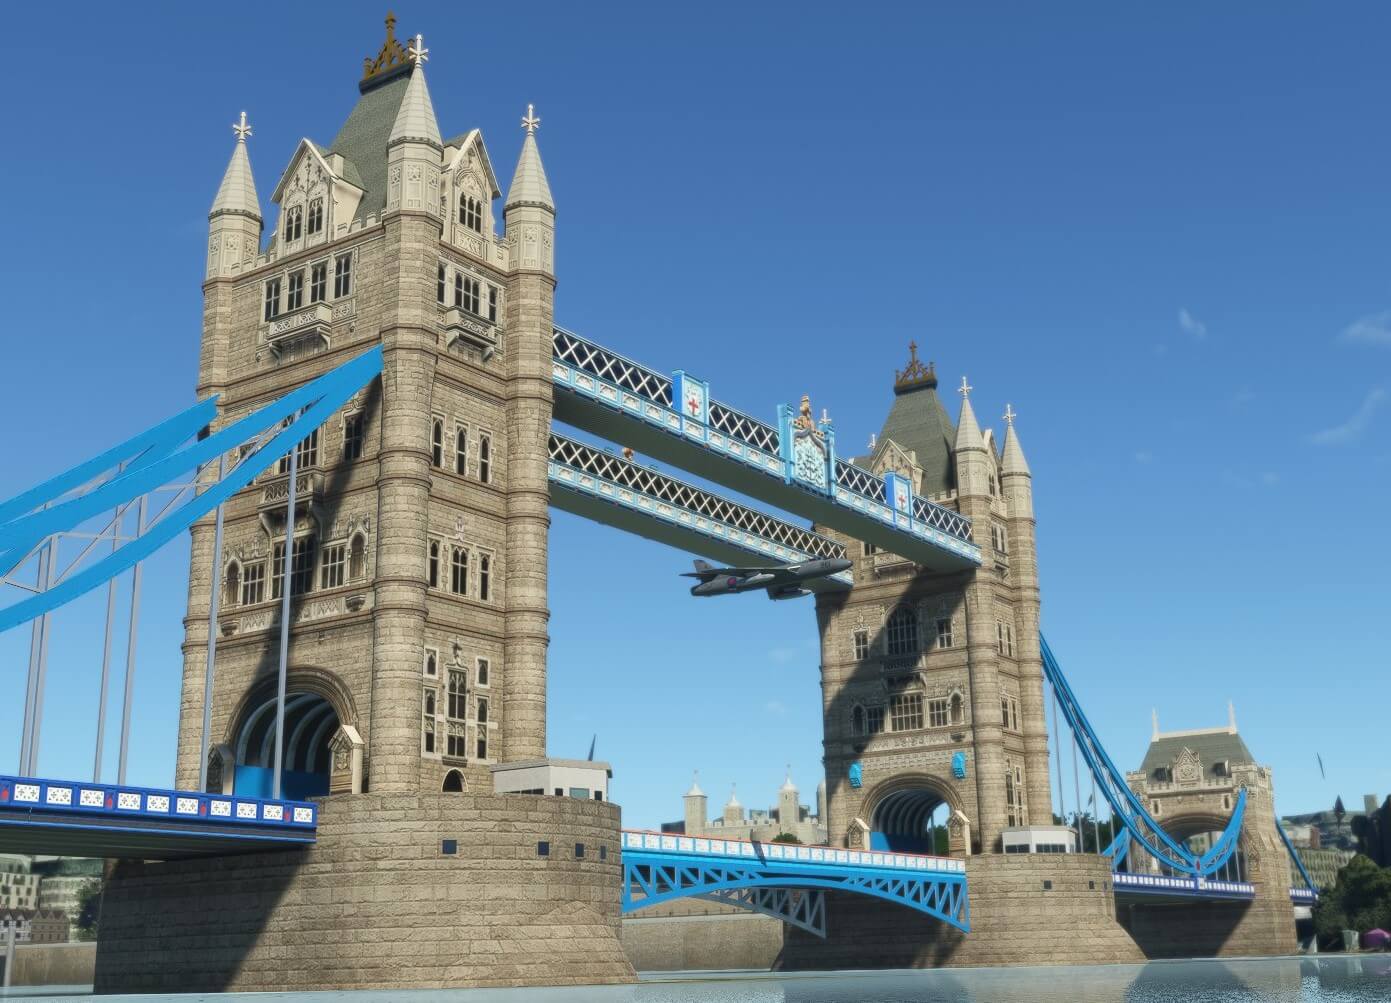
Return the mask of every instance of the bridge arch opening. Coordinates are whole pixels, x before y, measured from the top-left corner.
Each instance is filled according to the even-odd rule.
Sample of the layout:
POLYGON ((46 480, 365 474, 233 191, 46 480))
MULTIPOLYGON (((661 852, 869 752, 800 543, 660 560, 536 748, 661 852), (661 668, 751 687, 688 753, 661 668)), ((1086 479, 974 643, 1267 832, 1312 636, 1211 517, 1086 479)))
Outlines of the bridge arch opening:
MULTIPOLYGON (((1165 832, 1192 852, 1201 856, 1211 850, 1226 829, 1229 819, 1212 814, 1187 814, 1187 815, 1161 819, 1165 832)), ((1248 882, 1252 879, 1251 862, 1257 855, 1244 827, 1238 839, 1236 848, 1222 868, 1208 876, 1215 880, 1248 882)), ((1163 868, 1149 853, 1132 853, 1127 855, 1126 869, 1142 872, 1160 872, 1163 868)))
POLYGON ((949 853, 948 823, 955 806, 952 792, 936 778, 922 776, 897 778, 889 786, 873 793, 869 815, 870 849, 945 855, 949 853))
MULTIPOLYGON (((332 703, 320 693, 286 692, 281 795, 288 799, 297 800, 328 794, 332 758, 329 743, 340 726, 340 718, 332 703)), ((234 791, 238 794, 270 798, 273 792, 276 727, 276 696, 271 696, 248 703, 232 744, 235 756, 234 791)))

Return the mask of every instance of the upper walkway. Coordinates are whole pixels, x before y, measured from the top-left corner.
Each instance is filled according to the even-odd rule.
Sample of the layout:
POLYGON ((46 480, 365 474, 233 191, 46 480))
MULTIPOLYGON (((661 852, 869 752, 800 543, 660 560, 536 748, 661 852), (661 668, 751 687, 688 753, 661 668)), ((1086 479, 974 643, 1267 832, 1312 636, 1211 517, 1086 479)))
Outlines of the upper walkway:
POLYGON ((981 564, 980 550, 972 540, 970 520, 950 509, 915 495, 907 480, 892 473, 881 477, 836 456, 834 428, 829 420, 814 421, 781 404, 776 428, 710 397, 708 384, 679 371, 668 377, 561 328, 555 328, 553 340, 554 413, 557 419, 638 451, 940 572, 967 569, 981 564))

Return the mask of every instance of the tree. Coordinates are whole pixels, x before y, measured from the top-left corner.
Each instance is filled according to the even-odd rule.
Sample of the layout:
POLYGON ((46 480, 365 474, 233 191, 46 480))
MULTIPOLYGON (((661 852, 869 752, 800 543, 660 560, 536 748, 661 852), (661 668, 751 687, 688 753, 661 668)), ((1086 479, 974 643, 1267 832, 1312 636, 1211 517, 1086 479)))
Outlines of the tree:
POLYGON ((77 929, 78 939, 84 941, 93 941, 97 939, 101 903, 102 883, 101 879, 93 878, 84 885, 78 894, 78 906, 77 929))
POLYGON ((1314 911, 1315 932, 1322 944, 1337 948, 1342 942, 1342 930, 1349 929, 1365 932, 1374 928, 1391 928, 1391 869, 1381 867, 1365 856, 1358 854, 1338 872, 1336 884, 1322 893, 1314 911))

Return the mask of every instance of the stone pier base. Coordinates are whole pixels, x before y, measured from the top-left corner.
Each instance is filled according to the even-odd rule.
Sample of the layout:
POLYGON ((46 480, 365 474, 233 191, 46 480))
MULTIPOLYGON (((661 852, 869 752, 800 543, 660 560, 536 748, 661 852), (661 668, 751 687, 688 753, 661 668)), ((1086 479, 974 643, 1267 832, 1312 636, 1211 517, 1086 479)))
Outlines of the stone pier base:
POLYGON ((416 988, 624 983, 635 980, 621 943, 620 908, 619 808, 611 804, 567 798, 490 794, 348 795, 324 799, 316 845, 305 850, 159 863, 121 861, 111 868, 103 904, 94 983, 97 993, 416 988))

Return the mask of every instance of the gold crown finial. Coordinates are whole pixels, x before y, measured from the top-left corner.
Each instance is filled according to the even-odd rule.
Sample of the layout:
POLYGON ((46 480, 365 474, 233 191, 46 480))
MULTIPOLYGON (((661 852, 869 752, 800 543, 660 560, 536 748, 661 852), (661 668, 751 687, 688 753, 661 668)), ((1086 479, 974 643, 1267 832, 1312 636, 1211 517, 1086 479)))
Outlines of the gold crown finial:
POLYGON ((897 393, 923 386, 935 390, 937 383, 934 364, 930 362, 925 365, 919 359, 917 352, 918 347, 915 341, 909 341, 910 357, 908 364, 903 370, 896 370, 894 388, 897 393))
POLYGON ((414 62, 395 35, 396 17, 390 10, 385 19, 385 40, 375 59, 369 56, 364 58, 364 69, 362 83, 388 75, 393 76, 402 71, 414 62))

